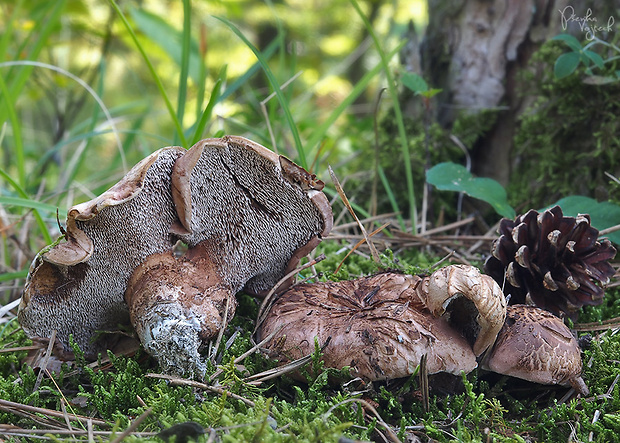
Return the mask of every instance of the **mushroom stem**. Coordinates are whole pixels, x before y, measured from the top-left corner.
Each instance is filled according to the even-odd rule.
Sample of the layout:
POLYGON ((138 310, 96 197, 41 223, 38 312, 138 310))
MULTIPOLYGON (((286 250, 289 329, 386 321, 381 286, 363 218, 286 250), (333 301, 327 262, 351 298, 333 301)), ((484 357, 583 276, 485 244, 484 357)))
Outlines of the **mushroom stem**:
POLYGON ((184 256, 177 258, 170 252, 151 255, 134 272, 129 281, 125 297, 129 308, 130 318, 140 340, 148 353, 157 358, 165 372, 180 375, 186 374, 203 376, 207 367, 198 351, 209 341, 216 337, 218 333, 234 315, 237 304, 234 294, 230 287, 219 274, 217 265, 207 252, 207 246, 206 241, 189 250, 184 256))

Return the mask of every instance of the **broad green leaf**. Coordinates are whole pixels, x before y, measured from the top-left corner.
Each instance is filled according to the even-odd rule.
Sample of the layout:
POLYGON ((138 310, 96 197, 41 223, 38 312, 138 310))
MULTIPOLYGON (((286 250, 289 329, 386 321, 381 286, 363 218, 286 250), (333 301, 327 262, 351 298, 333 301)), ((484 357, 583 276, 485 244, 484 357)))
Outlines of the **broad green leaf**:
POLYGON ((580 60, 580 54, 576 52, 569 52, 559 56, 555 63, 554 70, 555 76, 559 79, 566 77, 574 72, 579 64, 580 60))
POLYGON ((402 74, 401 79, 402 84, 412 91, 416 94, 420 94, 426 92, 429 88, 427 83, 420 75, 410 72, 406 72, 402 74))
MULTIPOLYGON (((151 40, 159 46, 168 54, 171 59, 181 67, 183 54, 183 33, 175 29, 160 17, 146 11, 131 7, 130 13, 139 30, 143 33, 151 40)), ((197 85, 200 81, 200 66, 201 60, 197 42, 192 38, 190 42, 189 63, 189 75, 197 85)))
POLYGON ((552 38, 552 40, 564 41, 573 51, 577 52, 581 51, 582 48, 580 43, 574 36, 567 34, 560 34, 552 38))
POLYGON ((604 61, 602 57, 597 53, 593 51, 588 50, 584 50, 583 53, 586 57, 592 61, 598 68, 603 69, 604 67, 604 61))
POLYGON ((508 204, 505 189, 495 180, 488 178, 480 178, 474 177, 464 166, 449 162, 445 163, 441 163, 428 170, 426 174, 426 181, 440 190, 448 190, 462 192, 470 196, 486 202, 492 206, 496 212, 504 217, 511 218, 515 218, 515 210, 508 204))
MULTIPOLYGON (((583 196, 568 196, 558 201, 552 206, 559 205, 562 209, 564 215, 576 217, 579 214, 589 214, 591 219, 591 224, 600 231, 620 224, 620 206, 614 203, 608 201, 604 202, 598 202, 591 198, 583 196)), ((603 236, 608 238, 613 242, 620 245, 620 231, 616 231, 603 236)))

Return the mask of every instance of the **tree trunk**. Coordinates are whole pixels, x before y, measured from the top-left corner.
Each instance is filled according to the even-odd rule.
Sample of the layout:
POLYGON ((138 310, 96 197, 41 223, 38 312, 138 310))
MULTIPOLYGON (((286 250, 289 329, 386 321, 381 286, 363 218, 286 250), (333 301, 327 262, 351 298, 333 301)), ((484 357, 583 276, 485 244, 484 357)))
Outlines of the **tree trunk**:
MULTIPOLYGON (((495 110, 499 112, 495 125, 472 146, 468 146, 472 159, 473 172, 478 175, 493 178, 506 186, 510 177, 511 153, 516 121, 528 100, 519 84, 517 73, 526 66, 531 56, 544 41, 562 32, 559 10, 566 6, 568 0, 462 0, 458 2, 443 0, 429 0, 429 23, 424 40, 417 51, 410 51, 405 62, 406 68, 415 70, 419 65, 420 72, 434 88, 441 88, 442 92, 436 98, 434 118, 444 127, 450 129, 456 118, 464 113, 478 113, 483 110, 495 110)), ((413 105, 405 103, 405 109, 415 109, 413 105)))

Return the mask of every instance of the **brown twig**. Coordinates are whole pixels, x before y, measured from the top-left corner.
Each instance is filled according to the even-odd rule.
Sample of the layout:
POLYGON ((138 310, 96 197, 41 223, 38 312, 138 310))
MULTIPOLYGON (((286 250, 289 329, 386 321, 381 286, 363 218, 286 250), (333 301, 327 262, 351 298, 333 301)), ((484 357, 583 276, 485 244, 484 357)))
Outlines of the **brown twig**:
MULTIPOLYGON (((61 412, 45 408, 36 407, 28 405, 0 399, 0 407, 3 407, 12 411, 24 411, 41 414, 45 416, 50 416, 59 418, 63 418, 66 416, 61 412)), ((72 414, 66 414, 69 419, 85 423, 89 420, 93 420, 93 423, 100 426, 111 426, 111 424, 105 421, 83 416, 72 414)))
MULTIPOLYGON (((334 273, 338 273, 338 272, 348 257, 360 247, 363 243, 369 241, 365 238, 360 240, 356 244, 346 255, 338 266, 334 272, 334 273)), ((368 238, 372 237, 382 231, 388 226, 390 225, 390 222, 384 224, 372 232, 368 235, 368 238)))
POLYGON ((349 398, 332 406, 323 416, 323 421, 336 408, 347 403, 354 402, 359 403, 367 409, 376 417, 379 424, 384 427, 388 435, 389 441, 396 443, 401 443, 401 441, 398 437, 394 431, 382 418, 375 408, 368 402, 362 399, 356 398, 349 398))
POLYGON ((147 373, 146 377, 157 378, 167 380, 173 385, 190 386, 212 392, 220 395, 224 395, 243 402, 250 407, 255 407, 255 403, 250 400, 224 389, 212 386, 192 380, 180 378, 163 374, 147 373))
POLYGON ((44 356, 42 364, 38 375, 33 388, 33 392, 37 391, 42 381, 43 376, 46 372, 46 369, 50 359, 53 347, 56 337, 56 330, 53 330, 48 344, 48 347, 44 356))
POLYGON ((136 430, 139 425, 152 413, 152 408, 149 408, 131 423, 129 427, 115 438, 111 443, 120 443, 125 437, 129 436, 132 432, 136 430))
MULTIPOLYGON (((236 358, 233 362, 233 364, 238 364, 250 355, 257 351, 259 348, 273 338, 273 337, 286 325, 282 324, 264 339, 240 356, 236 358)), ((223 369, 219 368, 209 377, 209 383, 218 377, 223 371, 223 369)))
POLYGON ((352 207, 339 181, 330 165, 328 168, 331 178, 342 201, 358 224, 359 227, 370 249, 373 259, 376 263, 380 263, 380 257, 375 245, 371 242, 366 230, 360 221, 352 207))

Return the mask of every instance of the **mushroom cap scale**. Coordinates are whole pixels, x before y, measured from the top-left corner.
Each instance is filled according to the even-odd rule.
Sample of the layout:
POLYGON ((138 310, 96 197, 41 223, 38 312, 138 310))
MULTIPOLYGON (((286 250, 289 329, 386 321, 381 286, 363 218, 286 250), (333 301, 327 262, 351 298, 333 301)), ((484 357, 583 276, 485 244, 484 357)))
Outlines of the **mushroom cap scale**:
POLYGON ((283 328, 266 345, 270 356, 278 358, 282 363, 313 353, 315 336, 321 345, 331 338, 323 353, 325 366, 340 369, 349 365, 353 374, 368 380, 379 380, 403 377, 413 374, 423 354, 427 354, 427 366, 429 373, 446 372, 458 374, 462 371, 469 372, 477 366, 476 359, 467 341, 441 318, 435 318, 425 309, 416 292, 416 287, 421 281, 421 277, 389 273, 347 281, 296 285, 280 296, 271 307, 269 315, 258 329, 257 336, 259 340, 274 331, 283 328))
POLYGON ((20 323, 29 336, 49 337, 54 329, 58 339, 68 348, 70 334, 90 358, 106 346, 103 339, 93 342, 93 337, 100 331, 116 331, 120 325, 129 323, 127 308, 123 297, 128 279, 135 268, 149 255, 166 251, 172 248, 175 240, 169 235, 170 226, 177 216, 170 194, 170 177, 173 164, 186 150, 173 147, 159 150, 135 166, 122 180, 101 196, 73 207, 68 212, 66 241, 58 243, 48 250, 44 249, 33 261, 22 298, 18 315, 20 323))
POLYGON ((498 373, 515 377, 542 384, 557 384, 565 386, 571 385, 580 393, 584 395, 588 394, 588 389, 580 375, 582 370, 581 352, 578 343, 567 326, 555 315, 536 307, 524 305, 508 306, 506 321, 499 334, 493 348, 483 361, 482 367, 498 373))

